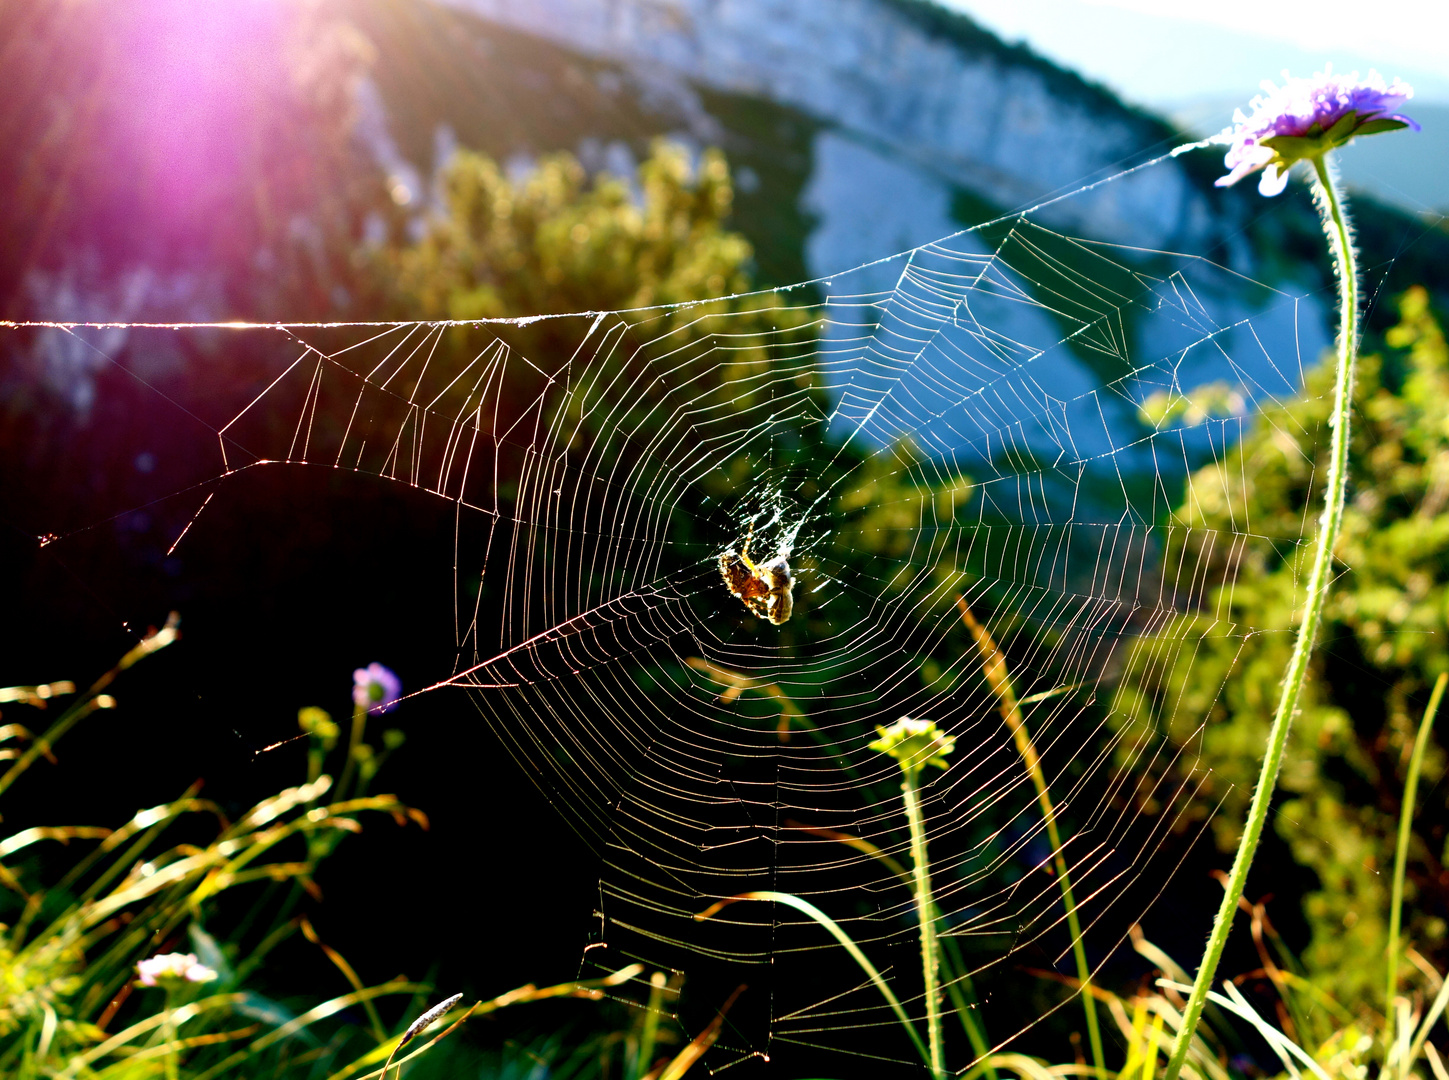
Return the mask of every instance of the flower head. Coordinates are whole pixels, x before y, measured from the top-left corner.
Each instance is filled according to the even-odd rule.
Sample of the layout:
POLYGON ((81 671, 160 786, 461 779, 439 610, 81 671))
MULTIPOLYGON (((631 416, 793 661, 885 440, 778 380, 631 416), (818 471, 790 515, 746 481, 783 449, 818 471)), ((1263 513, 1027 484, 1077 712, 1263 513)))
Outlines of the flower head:
POLYGON ((355 669, 354 676, 353 700, 356 705, 367 709, 370 714, 378 715, 391 711, 396 705, 402 693, 401 682, 395 673, 380 663, 374 662, 365 668, 355 669))
POLYGON ((1287 78, 1282 88, 1267 80, 1262 85, 1264 93, 1252 99, 1250 117, 1236 110, 1233 125, 1210 141, 1230 146, 1224 160, 1230 172, 1216 181, 1217 186, 1230 186, 1253 172, 1263 171, 1258 190, 1265 196, 1277 195, 1286 187, 1287 172, 1297 161, 1317 158, 1355 137, 1408 127, 1419 130, 1418 123, 1396 111, 1414 94, 1412 88, 1397 78, 1389 85, 1372 69, 1362 81, 1355 72, 1345 76, 1333 75, 1330 65, 1311 78, 1287 78))
POLYGON ((870 749, 887 754, 894 758, 905 772, 915 773, 928 763, 942 769, 948 768, 945 759, 954 749, 955 738, 943 733, 932 720, 917 720, 904 715, 889 727, 877 726, 878 739, 869 744, 870 749))
POLYGON ((138 962, 136 966, 140 984, 147 986, 156 986, 167 981, 202 983, 215 980, 218 976, 216 971, 200 963, 196 954, 169 953, 155 956, 138 962))

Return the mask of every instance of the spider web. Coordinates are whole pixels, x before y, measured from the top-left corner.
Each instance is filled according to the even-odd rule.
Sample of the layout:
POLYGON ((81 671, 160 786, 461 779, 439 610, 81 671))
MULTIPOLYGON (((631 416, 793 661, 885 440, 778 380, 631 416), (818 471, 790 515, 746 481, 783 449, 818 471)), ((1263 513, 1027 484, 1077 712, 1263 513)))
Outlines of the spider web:
MULTIPOLYGON (((1184 612, 1217 620, 1243 546, 1259 538, 1241 514, 1230 534, 1193 535, 1177 511, 1187 472, 1207 462, 1227 462, 1247 420, 1242 407, 1192 425, 1145 420, 1143 409, 1222 380, 1248 403, 1294 394, 1322 333, 1318 308, 1200 258, 1089 242, 1047 229, 1029 211, 794 289, 668 308, 483 322, 149 328, 163 338, 235 333, 279 372, 261 393, 214 428, 218 458, 186 497, 199 509, 253 471, 315 467, 360 473, 423 491, 451 508, 456 656, 426 693, 465 691, 502 743, 604 860, 595 932, 584 953, 585 975, 617 970, 632 960, 687 972, 707 1018, 734 983, 749 983, 712 1051, 719 1066, 810 1046, 920 1066, 888 1004, 821 925, 782 902, 739 901, 701 920, 711 906, 749 892, 791 893, 829 914, 874 962, 922 1031, 924 1011, 912 890, 898 872, 911 861, 896 764, 867 745, 898 716, 933 719, 956 739, 948 770, 928 777, 923 802, 941 932, 960 956, 952 987, 966 994, 990 1047, 1004 1047, 1050 1012, 1076 1007, 1072 943, 1055 858, 1068 867, 1088 962, 1099 969, 1163 888, 1184 848, 1169 838, 1202 825, 1188 813, 1203 777, 1159 735, 1120 723, 1119 676, 1126 667, 1192 663, 1160 637, 1184 612), (791 563, 794 614, 779 627, 749 611, 720 577, 725 552, 791 563), (1037 756, 1062 839, 1058 854, 1025 756, 1037 756), (1015 720, 991 671, 1010 673, 1015 720)), ((40 332, 115 352, 114 327, 46 324, 40 332)), ((948 1064, 963 1070, 980 1056, 958 1027, 948 1032, 948 1064)), ((1236 635, 1285 627, 1228 627, 1236 635)))

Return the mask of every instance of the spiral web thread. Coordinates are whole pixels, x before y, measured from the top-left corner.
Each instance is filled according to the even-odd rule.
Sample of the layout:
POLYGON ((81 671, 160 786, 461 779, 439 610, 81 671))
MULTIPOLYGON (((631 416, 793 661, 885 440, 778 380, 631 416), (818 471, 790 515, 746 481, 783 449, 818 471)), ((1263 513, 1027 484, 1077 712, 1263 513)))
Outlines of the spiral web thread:
MULTIPOLYGON (((1246 423, 1241 408, 1191 426, 1144 421, 1141 406, 1223 379, 1256 404, 1283 399, 1302 386, 1299 301, 1195 257, 1116 248, 1063 236, 1021 214, 795 290, 677 308, 456 325, 427 323, 228 327, 277 365, 276 378, 217 431, 220 460, 191 494, 200 508, 250 471, 307 465, 360 472, 423 491, 454 506, 457 663, 429 689, 465 688, 502 742, 604 859, 596 933, 583 954, 585 974, 616 970, 634 959, 687 972, 701 999, 741 981, 751 986, 724 1026, 713 1061, 723 1066, 798 1044, 920 1065, 882 998, 819 925, 780 903, 736 902, 705 922, 695 917, 715 902, 753 890, 796 894, 830 914, 875 962, 924 1031, 912 894, 882 855, 910 864, 896 765, 866 744, 903 714, 933 719, 957 739, 949 769, 926 777, 924 806, 942 934, 960 945, 990 1045, 1002 1047, 1072 1000, 1071 940, 1037 795, 962 617, 969 610, 1000 648, 1053 798, 1090 961, 1100 966, 1161 891, 1201 819, 1188 813, 1203 776, 1158 733, 1119 723, 1118 675, 1192 661, 1161 634, 1185 613, 1219 620, 1241 550, 1258 536, 1240 513, 1231 532, 1192 538, 1178 508, 1188 470, 1230 457, 1246 423), (785 555, 795 572, 793 618, 777 627, 749 612, 721 580, 719 556, 746 546, 756 564, 785 555)), ((72 324, 39 330, 98 343, 115 331, 72 324)), ((956 1030, 948 1054, 956 1070, 976 1057, 956 1030)), ((158 335, 216 335, 216 325, 145 330, 158 335)))

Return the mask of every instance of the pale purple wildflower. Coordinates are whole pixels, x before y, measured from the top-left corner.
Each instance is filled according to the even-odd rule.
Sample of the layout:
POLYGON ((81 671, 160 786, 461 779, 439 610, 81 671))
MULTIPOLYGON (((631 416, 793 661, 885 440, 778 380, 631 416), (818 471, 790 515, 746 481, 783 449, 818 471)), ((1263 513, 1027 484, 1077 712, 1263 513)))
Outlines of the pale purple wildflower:
POLYGON ((1354 137, 1408 127, 1419 131, 1419 125, 1397 111, 1413 96, 1413 89, 1396 77, 1390 85, 1373 69, 1360 81, 1357 71, 1345 76, 1333 75, 1331 65, 1311 78, 1287 78, 1282 88, 1267 80, 1262 85, 1264 93, 1251 100, 1251 116, 1236 110, 1233 125, 1211 140, 1230 147, 1224 161, 1230 172, 1216 181, 1217 186, 1230 186, 1251 173, 1262 170, 1258 191, 1265 196, 1277 195, 1285 188, 1289 169, 1298 161, 1317 158, 1354 137))
POLYGON ((197 983, 212 981, 219 977, 217 972, 199 962, 195 954, 168 953, 155 956, 138 962, 136 966, 139 980, 144 986, 157 986, 159 982, 167 980, 186 981, 197 983))
POLYGON ((358 706, 366 708, 371 715, 379 715, 390 711, 395 708, 402 692, 401 682, 395 673, 380 663, 373 662, 368 667, 354 670, 353 702, 358 706))

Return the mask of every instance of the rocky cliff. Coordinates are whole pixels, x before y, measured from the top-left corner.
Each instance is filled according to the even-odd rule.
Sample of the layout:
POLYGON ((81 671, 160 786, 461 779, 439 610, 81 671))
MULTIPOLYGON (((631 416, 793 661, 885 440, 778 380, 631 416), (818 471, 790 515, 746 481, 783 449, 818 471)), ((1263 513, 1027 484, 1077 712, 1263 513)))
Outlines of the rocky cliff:
MULTIPOLYGON (((753 96, 796 109, 820 123, 812 138, 814 165, 804 206, 820 220, 807 257, 810 271, 820 275, 949 233, 961 225, 951 211, 954 192, 964 189, 998 210, 1018 210, 1080 187, 1174 144, 1166 125, 1126 107, 1111 96, 1019 48, 1008 47, 964 18, 923 0, 488 0, 447 0, 454 8, 568 47, 584 56, 621 63, 652 101, 671 107, 702 138, 711 135, 701 89, 753 96), (837 220, 870 222, 855 244, 836 234, 837 220)), ((1046 207, 1037 219, 1071 232, 1147 247, 1201 250, 1213 241, 1215 219, 1201 185, 1174 161, 1046 207)))

